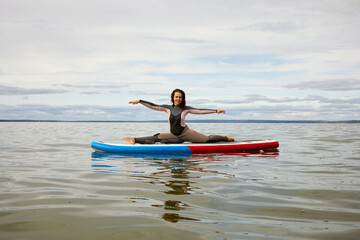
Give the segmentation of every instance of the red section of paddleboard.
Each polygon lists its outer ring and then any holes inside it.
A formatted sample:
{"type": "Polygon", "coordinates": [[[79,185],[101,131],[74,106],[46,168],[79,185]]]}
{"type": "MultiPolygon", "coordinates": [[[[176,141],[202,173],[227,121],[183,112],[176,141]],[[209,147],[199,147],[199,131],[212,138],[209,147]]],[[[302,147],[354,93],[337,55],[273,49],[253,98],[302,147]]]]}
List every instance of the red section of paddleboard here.
{"type": "Polygon", "coordinates": [[[269,141],[267,142],[242,142],[230,144],[222,144],[216,145],[212,144],[206,145],[200,145],[198,146],[194,145],[188,146],[193,152],[194,153],[214,153],[233,152],[246,151],[261,150],[272,149],[280,147],[278,141],[269,141]]]}

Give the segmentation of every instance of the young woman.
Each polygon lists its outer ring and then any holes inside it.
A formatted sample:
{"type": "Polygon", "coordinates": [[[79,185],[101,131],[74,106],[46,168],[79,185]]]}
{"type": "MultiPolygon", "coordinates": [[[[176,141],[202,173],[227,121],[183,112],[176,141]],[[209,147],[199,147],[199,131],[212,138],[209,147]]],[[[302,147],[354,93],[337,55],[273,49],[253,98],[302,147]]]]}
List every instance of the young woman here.
{"type": "Polygon", "coordinates": [[[175,89],[171,95],[171,100],[174,105],[159,105],[149,102],[142,100],[137,100],[128,102],[131,104],[136,104],[140,103],[149,108],[158,111],[163,111],[167,113],[170,127],[170,133],[160,133],[153,136],[138,138],[131,137],[127,137],[121,138],[124,140],[132,144],[138,143],[147,144],[152,144],[156,142],[171,143],[181,143],[187,141],[194,143],[205,143],[225,141],[226,142],[234,141],[234,138],[226,136],[213,135],[207,136],[197,132],[189,128],[185,123],[185,118],[188,113],[195,114],[225,113],[225,110],[201,109],[193,108],[189,106],[186,106],[185,95],[184,91],[179,89],[175,89]]]}

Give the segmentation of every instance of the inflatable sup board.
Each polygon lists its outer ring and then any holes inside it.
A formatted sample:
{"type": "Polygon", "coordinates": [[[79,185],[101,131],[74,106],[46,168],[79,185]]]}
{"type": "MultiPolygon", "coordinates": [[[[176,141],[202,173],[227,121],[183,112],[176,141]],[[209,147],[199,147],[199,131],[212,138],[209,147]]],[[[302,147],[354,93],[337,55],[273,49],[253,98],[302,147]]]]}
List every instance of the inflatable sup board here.
{"type": "Polygon", "coordinates": [[[264,140],[262,141],[252,141],[230,142],[206,143],[193,143],[171,144],[136,144],[132,145],[128,144],[116,144],[97,142],[92,142],[91,147],[97,152],[115,153],[136,154],[182,154],[211,153],[241,152],[263,150],[271,150],[275,149],[279,147],[278,141],[274,140],[264,140]]]}

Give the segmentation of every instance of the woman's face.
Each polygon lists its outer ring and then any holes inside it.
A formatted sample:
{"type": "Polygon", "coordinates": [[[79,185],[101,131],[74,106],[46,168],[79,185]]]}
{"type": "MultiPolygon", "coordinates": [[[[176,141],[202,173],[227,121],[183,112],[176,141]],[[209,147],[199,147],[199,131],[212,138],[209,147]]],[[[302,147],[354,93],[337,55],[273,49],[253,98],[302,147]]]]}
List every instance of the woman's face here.
{"type": "Polygon", "coordinates": [[[177,107],[181,105],[182,99],[183,98],[181,93],[179,92],[175,92],[173,100],[174,101],[174,105],[177,107]]]}

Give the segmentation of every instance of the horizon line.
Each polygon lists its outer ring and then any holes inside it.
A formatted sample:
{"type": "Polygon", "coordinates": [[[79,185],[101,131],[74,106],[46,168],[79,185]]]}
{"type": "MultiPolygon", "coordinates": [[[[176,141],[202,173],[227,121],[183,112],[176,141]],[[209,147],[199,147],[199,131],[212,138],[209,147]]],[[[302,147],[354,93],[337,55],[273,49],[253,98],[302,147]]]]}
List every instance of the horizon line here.
{"type": "MultiPolygon", "coordinates": [[[[258,120],[254,119],[238,120],[217,120],[207,119],[209,120],[203,119],[205,120],[187,120],[187,122],[200,123],[360,123],[360,120],[258,120]]],[[[0,119],[0,122],[98,122],[107,123],[136,122],[169,122],[166,120],[50,120],[30,119],[0,119]]]]}

